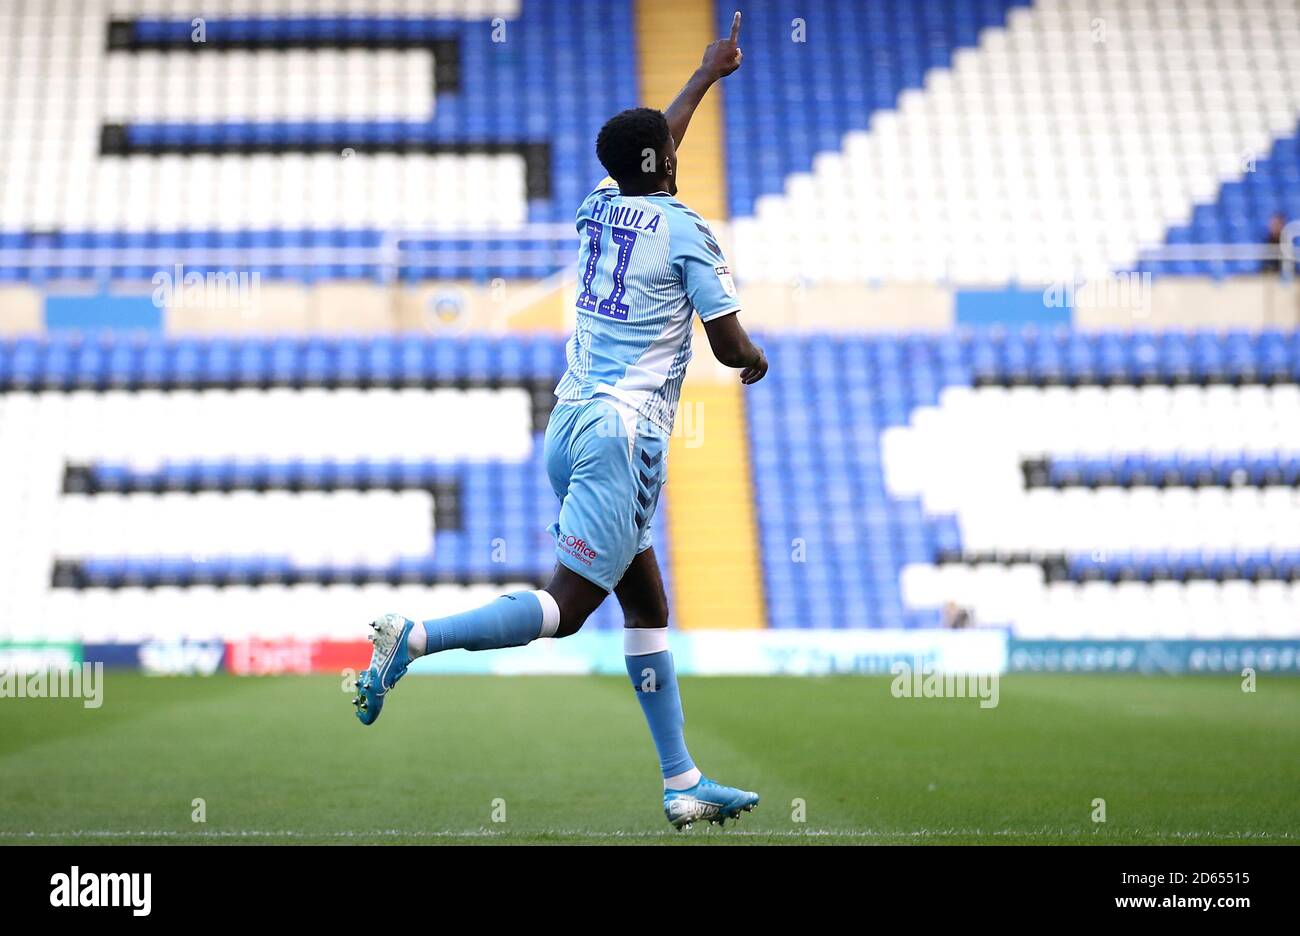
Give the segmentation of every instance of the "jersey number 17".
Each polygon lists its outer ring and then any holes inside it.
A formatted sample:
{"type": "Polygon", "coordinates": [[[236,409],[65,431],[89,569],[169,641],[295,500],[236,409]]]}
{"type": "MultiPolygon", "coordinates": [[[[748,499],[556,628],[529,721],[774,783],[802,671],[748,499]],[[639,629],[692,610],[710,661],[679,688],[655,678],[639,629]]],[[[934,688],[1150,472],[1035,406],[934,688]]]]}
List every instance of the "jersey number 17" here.
{"type": "Polygon", "coordinates": [[[585,229],[589,240],[589,255],[583,277],[583,287],[576,304],[580,309],[620,321],[628,320],[629,307],[622,302],[626,290],[625,277],[638,233],[629,229],[614,227],[610,228],[611,238],[618,250],[612,275],[613,288],[607,299],[598,299],[591,289],[601,254],[601,239],[605,225],[588,219],[585,229]]]}

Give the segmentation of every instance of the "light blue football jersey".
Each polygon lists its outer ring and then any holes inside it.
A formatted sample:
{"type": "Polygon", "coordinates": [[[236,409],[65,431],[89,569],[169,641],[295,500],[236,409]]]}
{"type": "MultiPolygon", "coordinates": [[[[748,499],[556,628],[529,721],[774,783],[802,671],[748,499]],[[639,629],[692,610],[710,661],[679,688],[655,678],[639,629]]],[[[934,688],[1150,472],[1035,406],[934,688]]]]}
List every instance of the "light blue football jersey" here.
{"type": "Polygon", "coordinates": [[[702,218],[666,192],[636,197],[623,196],[615,182],[607,179],[583,201],[575,219],[580,238],[575,330],[567,346],[567,369],[554,391],[561,401],[587,400],[601,394],[622,402],[666,432],[671,431],[682,383],[691,357],[692,309],[704,322],[740,310],[732,275],[719,245],[702,218]]]}

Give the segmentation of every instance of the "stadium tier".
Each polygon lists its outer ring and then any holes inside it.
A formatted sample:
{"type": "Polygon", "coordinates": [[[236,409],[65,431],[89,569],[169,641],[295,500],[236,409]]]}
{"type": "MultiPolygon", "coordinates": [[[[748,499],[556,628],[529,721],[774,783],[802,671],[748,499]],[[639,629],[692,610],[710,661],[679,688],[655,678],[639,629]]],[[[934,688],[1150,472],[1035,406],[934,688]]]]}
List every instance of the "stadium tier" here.
{"type": "MultiPolygon", "coordinates": [[[[1245,154],[1251,168],[1240,180],[1225,182],[1212,202],[1195,204],[1190,220],[1170,226],[1164,238],[1170,247],[1203,244],[1252,244],[1259,240],[1270,217],[1300,218],[1300,136],[1293,135],[1276,140],[1266,155],[1245,154]]],[[[1198,274],[1220,278],[1226,275],[1261,272],[1265,265],[1258,260],[1213,258],[1197,259],[1190,256],[1182,259],[1145,260],[1137,264],[1137,269],[1153,273],[1198,274]]]]}
{"type": "Polygon", "coordinates": [[[1293,583],[1300,546],[1300,502],[1294,482],[1300,472],[1300,392],[1295,383],[1300,350],[1294,335],[1080,334],[1065,332],[785,340],[774,345],[772,383],[753,388],[750,422],[772,626],[938,626],[942,607],[952,602],[986,624],[1010,625],[1022,637],[1292,636],[1296,629],[1293,583]]]}
{"type": "MultiPolygon", "coordinates": [[[[340,625],[311,637],[346,636],[350,631],[337,609],[351,606],[353,625],[379,605],[453,610],[474,605],[504,585],[544,582],[554,562],[554,541],[546,532],[556,508],[541,458],[541,437],[564,352],[555,338],[447,341],[412,337],[368,340],[18,340],[0,350],[0,428],[5,515],[30,536],[8,535],[4,593],[11,636],[121,641],[175,635],[180,620],[193,637],[273,636],[278,615],[311,615],[340,625]],[[85,633],[60,634],[69,625],[85,633]]],[[[591,622],[594,627],[622,627],[613,600],[591,622]]],[[[656,541],[668,542],[659,517],[656,541]]]]}
{"type": "MultiPolygon", "coordinates": [[[[148,280],[163,258],[187,252],[191,269],[223,268],[223,255],[274,277],[307,281],[397,276],[404,280],[546,276],[569,265],[571,212],[601,173],[591,153],[596,130],[607,116],[638,100],[638,44],[608,38],[635,35],[632,0],[431,0],[387,5],[341,0],[313,14],[286,0],[229,0],[199,19],[163,0],[14,0],[0,9],[0,53],[14,66],[0,73],[0,128],[7,142],[0,181],[0,281],[148,280]]],[[[1258,246],[1273,215],[1300,216],[1297,134],[1300,105],[1300,12],[1292,1],[1126,0],[1101,8],[1073,0],[754,1],[745,5],[746,47],[762,67],[740,70],[725,90],[725,186],[734,226],[727,241],[740,282],[939,282],[963,284],[1043,283],[1120,269],[1220,276],[1258,271],[1263,259],[1242,251],[1178,252],[1187,245],[1258,246]]],[[[720,29],[732,11],[714,6],[720,29]]]]}
{"type": "MultiPolygon", "coordinates": [[[[1031,332],[862,336],[767,336],[772,377],[753,388],[746,413],[770,628],[906,628],[938,626],[944,605],[959,606],[981,627],[1008,627],[1021,638],[1300,637],[1300,337],[1295,334],[1031,332]]],[[[177,339],[107,337],[10,340],[0,344],[0,486],[8,531],[0,581],[6,637],[128,642],[153,638],[342,637],[376,607],[414,606],[429,614],[474,605],[498,586],[543,581],[553,562],[554,501],[541,460],[541,439],[563,353],[557,338],[177,339]]],[[[666,571],[672,570],[674,486],[669,483],[654,535],[666,571]]],[[[611,599],[588,627],[621,627],[621,615],[611,599]]]]}
{"type": "MultiPolygon", "coordinates": [[[[771,0],[746,7],[747,48],[765,67],[741,71],[727,90],[728,162],[737,267],[748,277],[853,282],[930,280],[972,284],[1039,283],[1135,266],[1150,246],[1168,244],[1258,245],[1274,212],[1300,217],[1300,179],[1296,136],[1300,121],[1300,11],[1291,0],[1260,0],[1243,7],[1213,0],[1138,0],[1100,5],[1061,0],[1028,3],[888,0],[866,4],[845,0],[792,4],[771,0]],[[806,40],[817,29],[835,35],[828,47],[806,40]]],[[[1168,273],[1223,275],[1258,271],[1259,260],[1151,260],[1146,268],[1168,273]]],[[[718,6],[719,24],[731,14],[718,6]]]]}
{"type": "MultiPolygon", "coordinates": [[[[181,249],[267,251],[375,249],[392,230],[500,232],[535,225],[512,240],[439,240],[429,263],[406,264],[403,277],[426,278],[544,275],[569,260],[559,261],[545,223],[566,220],[595,180],[591,146],[601,122],[636,99],[635,72],[626,59],[633,47],[607,38],[631,33],[631,3],[612,0],[441,2],[396,3],[384,16],[364,0],[341,0],[321,16],[282,0],[244,0],[209,5],[196,22],[190,7],[152,0],[18,1],[0,7],[0,54],[15,67],[0,75],[0,95],[14,102],[0,113],[0,127],[14,146],[0,173],[0,247],[16,249],[176,251],[181,249]],[[599,27],[573,29],[575,20],[599,27]]],[[[150,261],[122,264],[60,263],[45,266],[0,265],[0,279],[150,278],[150,261]]],[[[277,277],[307,279],[379,276],[376,264],[299,261],[249,265],[277,277]]]]}
{"type": "MultiPolygon", "coordinates": [[[[874,113],[896,111],[904,91],[921,91],[931,70],[949,70],[958,51],[978,47],[982,31],[1003,28],[1011,8],[1028,6],[1027,0],[941,0],[929,3],[890,0],[874,3],[855,3],[850,0],[820,0],[806,5],[764,0],[745,8],[745,45],[751,56],[763,60],[765,68],[740,71],[727,87],[728,175],[731,210],[735,217],[753,216],[759,198],[784,194],[787,176],[812,172],[818,154],[838,152],[843,147],[846,134],[868,132],[874,113]],[[808,49],[808,29],[816,34],[833,25],[837,41],[825,54],[808,49]]],[[[718,29],[728,27],[732,11],[721,5],[715,7],[718,29]]]]}

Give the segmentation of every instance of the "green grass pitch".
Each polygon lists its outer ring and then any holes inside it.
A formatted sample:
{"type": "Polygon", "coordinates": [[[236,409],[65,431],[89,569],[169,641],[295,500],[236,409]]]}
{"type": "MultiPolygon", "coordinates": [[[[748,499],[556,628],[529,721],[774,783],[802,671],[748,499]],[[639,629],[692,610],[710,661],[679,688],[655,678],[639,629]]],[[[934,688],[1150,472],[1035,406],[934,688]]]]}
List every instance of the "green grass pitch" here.
{"type": "Polygon", "coordinates": [[[683,678],[688,742],[700,766],[718,779],[760,791],[763,804],[740,825],[673,833],[662,817],[657,763],[639,709],[625,680],[612,677],[411,677],[396,691],[377,726],[360,727],[339,679],[330,677],[158,678],[108,671],[102,709],[86,710],[78,700],[0,700],[0,843],[103,842],[547,843],[628,842],[655,844],[825,843],[1294,843],[1300,840],[1297,765],[1300,761],[1300,680],[1262,676],[1255,693],[1244,693],[1237,678],[1032,675],[1003,677],[998,708],[981,710],[975,701],[895,699],[888,678],[683,678]],[[1095,798],[1105,799],[1106,822],[1092,821],[1095,798]],[[191,819],[199,798],[206,803],[206,823],[191,819]]]}

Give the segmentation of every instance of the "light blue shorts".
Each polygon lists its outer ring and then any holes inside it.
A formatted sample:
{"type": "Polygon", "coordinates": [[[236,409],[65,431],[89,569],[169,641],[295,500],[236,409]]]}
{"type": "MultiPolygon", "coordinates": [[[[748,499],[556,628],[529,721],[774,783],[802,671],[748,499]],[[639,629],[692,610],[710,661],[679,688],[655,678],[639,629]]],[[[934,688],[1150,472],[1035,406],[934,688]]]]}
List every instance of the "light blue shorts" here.
{"type": "Polygon", "coordinates": [[[644,420],[624,420],[613,404],[602,397],[586,401],[558,403],[551,414],[545,438],[545,459],[551,485],[561,503],[558,522],[548,528],[556,540],[556,561],[608,591],[613,591],[635,556],[651,546],[651,525],[666,472],[668,435],[644,420]]]}

